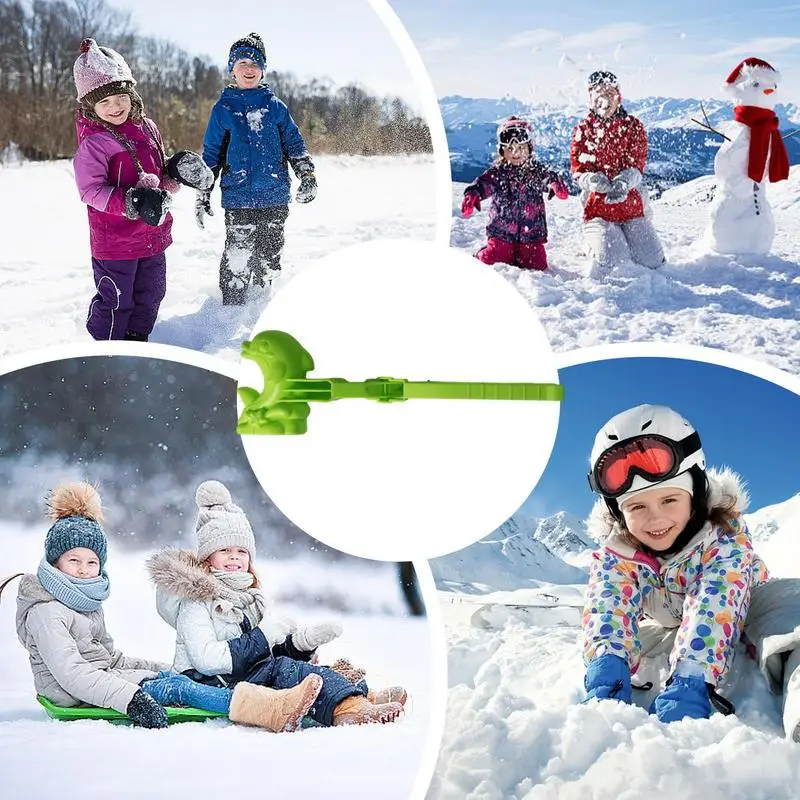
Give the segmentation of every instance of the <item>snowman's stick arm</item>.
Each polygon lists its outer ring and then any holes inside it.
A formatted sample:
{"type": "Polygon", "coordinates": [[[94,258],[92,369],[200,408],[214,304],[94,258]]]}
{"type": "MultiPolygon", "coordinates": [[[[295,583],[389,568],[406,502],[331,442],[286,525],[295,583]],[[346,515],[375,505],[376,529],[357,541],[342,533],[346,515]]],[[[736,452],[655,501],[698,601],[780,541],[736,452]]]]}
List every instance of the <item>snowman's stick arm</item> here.
{"type": "Polygon", "coordinates": [[[691,117],[691,121],[697,124],[715,134],[720,136],[727,141],[732,141],[729,137],[720,131],[717,130],[711,126],[710,121],[704,107],[703,103],[701,101],[700,106],[706,123],[704,123],[691,117]]]}
{"type": "Polygon", "coordinates": [[[783,139],[786,140],[795,136],[796,135],[800,134],[800,128],[798,128],[782,136],[783,139]]]}

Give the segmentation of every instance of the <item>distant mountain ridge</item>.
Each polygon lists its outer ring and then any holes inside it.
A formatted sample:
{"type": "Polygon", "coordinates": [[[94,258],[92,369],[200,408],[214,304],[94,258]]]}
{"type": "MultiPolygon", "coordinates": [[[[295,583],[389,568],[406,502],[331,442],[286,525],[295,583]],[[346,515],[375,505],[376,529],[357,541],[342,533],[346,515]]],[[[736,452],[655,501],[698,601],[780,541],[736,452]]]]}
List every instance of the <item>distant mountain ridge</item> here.
{"type": "MultiPolygon", "coordinates": [[[[430,561],[437,589],[468,594],[477,594],[540,587],[544,584],[586,584],[591,554],[599,545],[588,535],[586,522],[564,511],[543,518],[533,517],[520,510],[492,534],[465,549],[430,561]]],[[[779,573],[780,559],[775,555],[780,552],[790,559],[800,551],[797,532],[800,528],[800,493],[784,501],[744,515],[757,551],[763,551],[772,570],[779,573]]]]}
{"type": "MultiPolygon", "coordinates": [[[[537,157],[565,174],[570,174],[569,149],[573,128],[586,114],[585,106],[545,103],[529,104],[515,98],[472,98],[452,94],[439,100],[449,145],[453,181],[470,181],[487,168],[496,155],[496,125],[501,120],[515,114],[527,120],[533,125],[537,157]]],[[[714,157],[722,139],[691,122],[691,118],[703,119],[699,99],[648,97],[637,100],[624,100],[625,108],[642,121],[648,131],[649,153],[646,173],[649,185],[659,193],[664,189],[704,175],[712,175],[714,157]]],[[[702,101],[712,127],[733,116],[732,103],[711,98],[702,101]]],[[[800,106],[788,103],[775,106],[783,133],[800,127],[800,106]]],[[[800,163],[800,135],[786,140],[791,165],[800,163]]]]}

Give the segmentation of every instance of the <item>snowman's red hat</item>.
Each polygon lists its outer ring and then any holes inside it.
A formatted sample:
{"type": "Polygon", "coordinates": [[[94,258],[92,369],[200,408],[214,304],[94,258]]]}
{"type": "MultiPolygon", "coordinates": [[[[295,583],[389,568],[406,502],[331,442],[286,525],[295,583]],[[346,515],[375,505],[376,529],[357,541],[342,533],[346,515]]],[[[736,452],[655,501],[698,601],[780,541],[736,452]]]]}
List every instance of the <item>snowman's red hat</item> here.
{"type": "Polygon", "coordinates": [[[725,85],[725,89],[732,89],[736,87],[741,87],[746,84],[749,85],[758,80],[765,80],[777,83],[780,81],[781,77],[779,72],[767,62],[762,59],[755,57],[749,57],[740,62],[729,75],[726,80],[725,85]]]}

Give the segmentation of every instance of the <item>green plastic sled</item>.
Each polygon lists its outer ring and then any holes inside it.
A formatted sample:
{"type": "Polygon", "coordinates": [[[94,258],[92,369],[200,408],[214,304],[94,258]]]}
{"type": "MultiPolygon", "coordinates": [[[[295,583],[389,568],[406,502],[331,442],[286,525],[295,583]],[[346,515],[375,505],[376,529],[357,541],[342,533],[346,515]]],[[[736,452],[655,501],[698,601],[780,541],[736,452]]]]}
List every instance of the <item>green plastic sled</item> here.
{"type": "MultiPolygon", "coordinates": [[[[116,724],[132,724],[131,718],[113,709],[93,707],[58,707],[42,696],[37,695],[37,700],[44,708],[49,717],[61,721],[70,721],[84,719],[103,720],[116,724]]],[[[207,711],[191,707],[164,707],[169,723],[198,722],[220,717],[226,717],[225,713],[207,711]]]]}

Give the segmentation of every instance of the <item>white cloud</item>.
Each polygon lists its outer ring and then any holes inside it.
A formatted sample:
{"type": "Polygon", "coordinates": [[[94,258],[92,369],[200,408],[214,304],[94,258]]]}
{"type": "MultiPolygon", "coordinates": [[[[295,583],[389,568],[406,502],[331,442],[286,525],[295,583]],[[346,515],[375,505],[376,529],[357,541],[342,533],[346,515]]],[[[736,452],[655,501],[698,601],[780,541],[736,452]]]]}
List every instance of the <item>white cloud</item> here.
{"type": "Polygon", "coordinates": [[[762,55],[780,53],[800,46],[800,37],[760,37],[745,42],[730,49],[712,54],[706,57],[713,60],[734,57],[756,53],[762,55]]]}
{"type": "Polygon", "coordinates": [[[521,32],[511,37],[502,43],[501,47],[507,48],[528,47],[533,47],[547,44],[558,41],[564,38],[562,34],[556,31],[545,29],[535,29],[521,32]]]}
{"type": "Polygon", "coordinates": [[[459,46],[461,41],[459,36],[437,36],[419,44],[419,48],[420,52],[439,52],[454,49],[459,46]]]}

